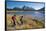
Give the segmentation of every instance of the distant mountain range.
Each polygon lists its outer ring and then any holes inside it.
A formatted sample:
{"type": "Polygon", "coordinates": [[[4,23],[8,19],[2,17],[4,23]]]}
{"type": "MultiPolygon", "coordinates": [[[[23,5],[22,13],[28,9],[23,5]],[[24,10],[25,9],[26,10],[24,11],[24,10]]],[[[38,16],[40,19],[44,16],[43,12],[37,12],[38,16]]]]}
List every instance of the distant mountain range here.
{"type": "Polygon", "coordinates": [[[42,11],[40,10],[45,11],[45,7],[42,8],[38,10],[40,11],[42,11]]]}
{"type": "MultiPolygon", "coordinates": [[[[11,10],[20,11],[35,11],[35,9],[31,7],[32,8],[26,7],[28,6],[24,6],[21,8],[15,7],[12,9],[8,9],[7,7],[7,10],[11,10]]],[[[42,8],[36,11],[45,11],[45,7],[42,8]]]]}

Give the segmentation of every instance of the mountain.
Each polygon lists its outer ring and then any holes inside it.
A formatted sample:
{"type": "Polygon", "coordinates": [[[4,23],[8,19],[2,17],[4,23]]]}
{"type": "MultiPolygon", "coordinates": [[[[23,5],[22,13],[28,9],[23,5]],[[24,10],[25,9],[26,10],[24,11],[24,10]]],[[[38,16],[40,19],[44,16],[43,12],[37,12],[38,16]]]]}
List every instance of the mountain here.
{"type": "Polygon", "coordinates": [[[25,6],[24,10],[27,11],[34,11],[36,9],[34,9],[31,7],[32,8],[25,6]]]}
{"type": "Polygon", "coordinates": [[[37,11],[45,11],[45,7],[42,8],[37,11]]]}
{"type": "Polygon", "coordinates": [[[28,6],[23,6],[22,8],[14,7],[13,10],[25,11],[34,11],[35,9],[27,7],[28,6]]]}
{"type": "Polygon", "coordinates": [[[34,8],[26,6],[21,7],[23,8],[15,7],[12,9],[7,8],[7,10],[12,10],[23,11],[45,11],[45,7],[42,8],[38,10],[35,10],[34,8]]]}
{"type": "Polygon", "coordinates": [[[35,11],[35,9],[31,8],[25,8],[26,11],[35,11]]]}
{"type": "Polygon", "coordinates": [[[15,7],[14,6],[13,10],[23,10],[21,8],[15,7]]]}

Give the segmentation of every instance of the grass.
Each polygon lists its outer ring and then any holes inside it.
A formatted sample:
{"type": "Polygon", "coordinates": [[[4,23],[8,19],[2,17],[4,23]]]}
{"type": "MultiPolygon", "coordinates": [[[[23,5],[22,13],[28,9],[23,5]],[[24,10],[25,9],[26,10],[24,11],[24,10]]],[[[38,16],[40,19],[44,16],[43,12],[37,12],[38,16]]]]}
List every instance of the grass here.
{"type": "MultiPolygon", "coordinates": [[[[24,24],[22,25],[17,24],[15,27],[17,30],[24,29],[31,29],[35,28],[33,29],[38,28],[43,28],[43,24],[44,25],[41,21],[36,21],[38,22],[34,21],[32,20],[34,19],[24,18],[23,19],[24,24]]],[[[13,22],[11,18],[12,18],[12,16],[7,14],[7,25],[8,27],[12,27],[13,26],[13,22]]],[[[17,22],[20,22],[20,19],[19,21],[20,17],[18,16],[16,16],[17,20],[17,22]]]]}

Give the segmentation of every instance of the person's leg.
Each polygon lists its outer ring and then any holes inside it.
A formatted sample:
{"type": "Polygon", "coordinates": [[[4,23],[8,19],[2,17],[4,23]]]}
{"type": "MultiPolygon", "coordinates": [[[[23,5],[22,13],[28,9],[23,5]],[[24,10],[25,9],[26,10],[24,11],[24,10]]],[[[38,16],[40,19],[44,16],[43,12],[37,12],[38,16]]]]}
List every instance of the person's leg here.
{"type": "Polygon", "coordinates": [[[23,21],[20,22],[23,24],[23,21]]]}
{"type": "Polygon", "coordinates": [[[21,24],[23,24],[22,18],[21,20],[20,18],[21,24]]]}
{"type": "Polygon", "coordinates": [[[14,27],[16,25],[14,19],[13,22],[14,27]]]}
{"type": "Polygon", "coordinates": [[[15,24],[15,22],[13,21],[14,26],[15,24]]]}

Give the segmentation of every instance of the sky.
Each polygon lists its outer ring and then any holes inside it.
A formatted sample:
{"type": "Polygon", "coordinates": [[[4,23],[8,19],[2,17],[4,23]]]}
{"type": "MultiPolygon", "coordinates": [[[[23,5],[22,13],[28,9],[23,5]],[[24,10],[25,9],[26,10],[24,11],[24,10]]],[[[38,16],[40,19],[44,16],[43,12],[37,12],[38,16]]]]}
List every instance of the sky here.
{"type": "Polygon", "coordinates": [[[7,8],[14,9],[12,8],[17,7],[22,8],[24,5],[31,8],[31,7],[37,10],[43,8],[44,7],[44,3],[39,3],[27,2],[23,2],[11,1],[7,1],[7,8]]]}
{"type": "Polygon", "coordinates": [[[29,1],[40,2],[45,2],[42,0],[5,0],[8,1],[29,1]]]}

